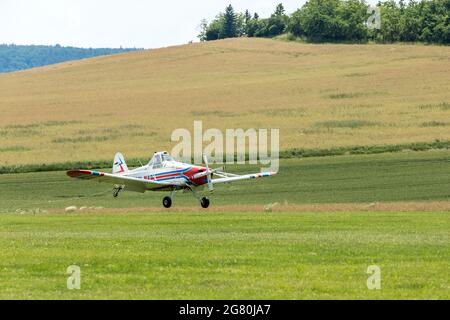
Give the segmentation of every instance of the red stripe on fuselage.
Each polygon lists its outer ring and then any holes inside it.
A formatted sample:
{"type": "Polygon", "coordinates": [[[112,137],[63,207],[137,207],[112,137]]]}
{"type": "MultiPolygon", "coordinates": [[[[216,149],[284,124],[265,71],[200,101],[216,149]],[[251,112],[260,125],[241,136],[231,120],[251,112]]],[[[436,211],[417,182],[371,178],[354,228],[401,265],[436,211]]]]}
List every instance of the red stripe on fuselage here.
{"type": "Polygon", "coordinates": [[[154,176],[148,176],[149,180],[155,180],[157,181],[161,179],[165,179],[173,177],[181,177],[179,178],[186,177],[190,182],[191,183],[197,185],[201,185],[206,183],[206,177],[201,177],[193,180],[193,176],[198,173],[202,171],[204,171],[204,169],[200,167],[193,167],[187,171],[182,173],[178,173],[164,174],[156,177],[154,176]]]}
{"type": "Polygon", "coordinates": [[[158,176],[157,175],[156,180],[161,179],[167,178],[171,177],[180,176],[183,174],[181,173],[170,173],[172,174],[167,174],[158,176]]]}

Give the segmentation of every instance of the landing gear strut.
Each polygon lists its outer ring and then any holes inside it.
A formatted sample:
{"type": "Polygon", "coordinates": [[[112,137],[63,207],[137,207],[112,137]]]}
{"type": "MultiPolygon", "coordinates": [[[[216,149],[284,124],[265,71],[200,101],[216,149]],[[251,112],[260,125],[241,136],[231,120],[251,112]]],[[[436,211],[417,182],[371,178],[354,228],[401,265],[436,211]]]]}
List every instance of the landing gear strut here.
{"type": "Polygon", "coordinates": [[[199,201],[202,208],[208,208],[210,204],[210,200],[206,197],[201,197],[201,195],[197,192],[195,188],[191,188],[188,190],[190,190],[195,198],[199,201]]]}

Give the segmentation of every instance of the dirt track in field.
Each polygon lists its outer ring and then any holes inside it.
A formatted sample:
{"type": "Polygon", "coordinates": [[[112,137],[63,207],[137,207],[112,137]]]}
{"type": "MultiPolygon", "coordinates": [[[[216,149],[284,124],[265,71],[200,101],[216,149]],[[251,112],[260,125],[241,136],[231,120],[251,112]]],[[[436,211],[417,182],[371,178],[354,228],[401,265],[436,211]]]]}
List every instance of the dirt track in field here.
{"type": "MultiPolygon", "coordinates": [[[[330,204],[315,204],[293,205],[285,204],[257,205],[238,205],[212,206],[205,210],[199,207],[179,207],[175,206],[169,209],[165,209],[161,207],[135,208],[103,208],[80,210],[74,211],[79,213],[86,212],[115,213],[137,213],[141,212],[145,213],[168,212],[181,213],[218,212],[216,213],[225,212],[362,212],[366,211],[375,212],[391,212],[396,211],[400,212],[411,211],[409,212],[418,211],[450,211],[450,201],[436,201],[432,202],[401,202],[379,203],[352,203],[330,204]]],[[[61,213],[65,210],[52,210],[51,213],[61,213]]]]}

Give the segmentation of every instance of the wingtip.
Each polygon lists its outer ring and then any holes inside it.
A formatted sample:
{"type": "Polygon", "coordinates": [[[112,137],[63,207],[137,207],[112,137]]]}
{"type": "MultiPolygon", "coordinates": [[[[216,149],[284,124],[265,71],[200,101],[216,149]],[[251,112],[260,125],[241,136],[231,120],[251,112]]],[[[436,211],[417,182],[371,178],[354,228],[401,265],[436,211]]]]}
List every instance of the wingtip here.
{"type": "Polygon", "coordinates": [[[261,176],[264,177],[272,176],[277,174],[279,172],[268,171],[266,172],[261,172],[261,176]]]}
{"type": "Polygon", "coordinates": [[[68,170],[67,172],[66,170],[66,175],[70,177],[75,177],[79,175],[79,170],[68,170]]]}
{"type": "Polygon", "coordinates": [[[83,176],[90,175],[94,172],[90,170],[84,170],[78,169],[76,170],[70,170],[66,171],[66,173],[69,177],[76,178],[83,176]]]}

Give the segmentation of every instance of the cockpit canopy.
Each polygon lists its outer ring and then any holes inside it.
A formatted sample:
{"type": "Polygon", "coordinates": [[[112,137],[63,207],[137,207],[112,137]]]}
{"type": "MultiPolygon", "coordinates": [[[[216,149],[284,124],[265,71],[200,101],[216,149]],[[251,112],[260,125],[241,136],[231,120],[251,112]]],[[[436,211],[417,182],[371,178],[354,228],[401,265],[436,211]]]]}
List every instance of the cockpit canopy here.
{"type": "Polygon", "coordinates": [[[152,168],[157,168],[161,166],[163,162],[168,161],[174,161],[174,159],[168,154],[169,153],[165,151],[163,152],[155,152],[148,165],[154,167],[152,168]]]}

